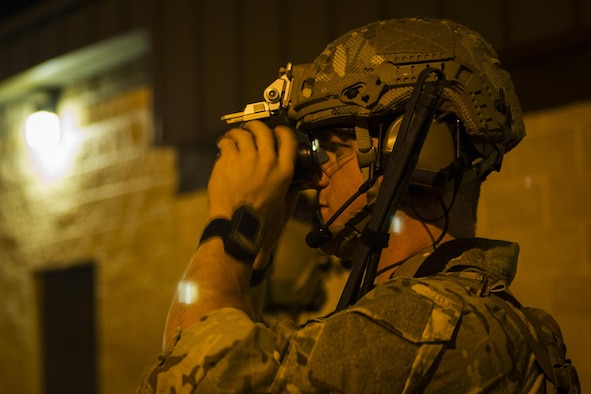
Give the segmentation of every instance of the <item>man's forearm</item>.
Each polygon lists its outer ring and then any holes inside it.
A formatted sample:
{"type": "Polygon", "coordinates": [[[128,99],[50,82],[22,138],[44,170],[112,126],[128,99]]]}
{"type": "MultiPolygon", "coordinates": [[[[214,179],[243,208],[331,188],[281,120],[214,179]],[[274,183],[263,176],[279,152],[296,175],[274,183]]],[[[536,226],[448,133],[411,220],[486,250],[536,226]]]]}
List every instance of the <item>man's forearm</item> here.
{"type": "Polygon", "coordinates": [[[171,344],[176,332],[191,325],[213,310],[225,307],[239,308],[253,318],[257,313],[253,309],[249,284],[252,268],[249,264],[237,260],[226,254],[223,249],[223,244],[220,238],[214,238],[202,244],[192,258],[179,284],[174,298],[170,307],[166,325],[163,345],[166,349],[171,344]]]}

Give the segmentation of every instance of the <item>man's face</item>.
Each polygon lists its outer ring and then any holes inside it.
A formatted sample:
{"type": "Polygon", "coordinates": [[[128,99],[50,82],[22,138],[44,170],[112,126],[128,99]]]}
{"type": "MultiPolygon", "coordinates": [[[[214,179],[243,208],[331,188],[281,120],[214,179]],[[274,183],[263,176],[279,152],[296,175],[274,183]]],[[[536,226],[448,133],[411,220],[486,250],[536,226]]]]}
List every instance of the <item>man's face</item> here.
{"type": "MultiPolygon", "coordinates": [[[[357,159],[357,142],[353,136],[326,130],[316,134],[319,148],[323,149],[326,155],[320,164],[322,171],[321,177],[315,186],[318,190],[318,204],[323,221],[327,221],[358,189],[364,181],[357,159]]],[[[361,196],[352,203],[334,222],[331,226],[332,231],[338,230],[358,211],[367,203],[365,196],[361,196]]]]}

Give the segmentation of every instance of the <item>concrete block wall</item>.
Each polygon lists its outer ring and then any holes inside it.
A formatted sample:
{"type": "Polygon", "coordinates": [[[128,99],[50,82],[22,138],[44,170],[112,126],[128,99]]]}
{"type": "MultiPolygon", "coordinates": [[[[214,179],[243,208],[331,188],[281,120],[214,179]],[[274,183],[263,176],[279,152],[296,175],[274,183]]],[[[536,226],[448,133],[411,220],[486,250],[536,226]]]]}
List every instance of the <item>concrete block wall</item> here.
{"type": "Polygon", "coordinates": [[[42,393],[40,332],[34,276],[38,270],[59,269],[90,260],[95,266],[96,321],[99,393],[133,393],[144,370],[159,352],[166,313],[178,278],[188,258],[176,246],[176,155],[172,148],[155,148],[152,143],[152,90],[144,85],[129,86],[121,90],[127,75],[135,70],[127,70],[119,75],[112,74],[68,88],[63,93],[58,109],[64,123],[66,148],[45,159],[37,152],[29,150],[23,141],[22,129],[24,117],[30,109],[24,101],[3,109],[0,148],[0,351],[0,393],[42,393]],[[47,166],[65,159],[67,164],[61,171],[50,174],[47,166]]]}
{"type": "Polygon", "coordinates": [[[578,102],[566,106],[525,114],[527,135],[523,142],[506,156],[500,174],[492,173],[483,186],[479,214],[478,235],[519,242],[521,249],[518,273],[512,288],[519,300],[526,305],[541,307],[551,313],[561,325],[568,349],[568,354],[575,363],[584,388],[591,387],[591,339],[588,334],[591,330],[591,176],[591,102],[578,102]]]}

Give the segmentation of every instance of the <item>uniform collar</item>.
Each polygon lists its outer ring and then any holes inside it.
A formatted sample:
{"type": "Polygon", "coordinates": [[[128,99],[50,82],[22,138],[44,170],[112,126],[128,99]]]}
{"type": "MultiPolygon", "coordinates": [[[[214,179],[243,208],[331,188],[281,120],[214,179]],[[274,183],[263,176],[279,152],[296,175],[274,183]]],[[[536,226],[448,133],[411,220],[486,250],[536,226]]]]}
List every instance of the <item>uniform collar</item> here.
{"type": "Polygon", "coordinates": [[[442,272],[457,271],[474,268],[487,272],[497,278],[504,278],[509,285],[516,276],[519,247],[518,243],[481,238],[458,238],[440,245],[437,249],[429,248],[413,256],[403,263],[393,274],[392,278],[401,276],[410,277],[423,277],[442,272]]]}

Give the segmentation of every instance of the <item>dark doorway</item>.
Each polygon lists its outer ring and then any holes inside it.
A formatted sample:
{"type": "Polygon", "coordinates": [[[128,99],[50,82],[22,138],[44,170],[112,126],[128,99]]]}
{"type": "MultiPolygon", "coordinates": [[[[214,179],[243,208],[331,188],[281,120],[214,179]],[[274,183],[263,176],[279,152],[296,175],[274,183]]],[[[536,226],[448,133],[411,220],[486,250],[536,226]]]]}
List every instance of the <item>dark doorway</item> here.
{"type": "Polygon", "coordinates": [[[40,325],[42,353],[41,358],[42,364],[43,394],[68,394],[73,393],[97,394],[97,369],[95,333],[95,298],[94,283],[95,279],[94,266],[91,262],[57,270],[44,270],[37,273],[36,278],[40,311],[40,325]]]}

